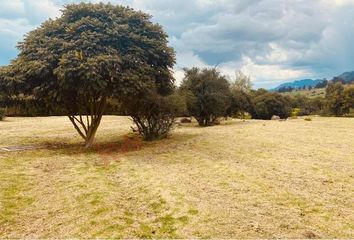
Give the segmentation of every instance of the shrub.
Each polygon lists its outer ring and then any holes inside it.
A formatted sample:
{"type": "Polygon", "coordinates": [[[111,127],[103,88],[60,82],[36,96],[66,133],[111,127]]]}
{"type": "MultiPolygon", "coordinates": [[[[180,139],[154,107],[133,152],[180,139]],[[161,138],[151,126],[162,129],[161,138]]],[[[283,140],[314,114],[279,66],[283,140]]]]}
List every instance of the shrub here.
{"type": "Polygon", "coordinates": [[[215,69],[206,69],[193,68],[191,69],[185,69],[185,77],[182,83],[181,90],[185,92],[187,108],[191,116],[195,117],[200,126],[210,126],[215,124],[218,118],[226,115],[230,99],[230,91],[229,84],[225,76],[221,75],[219,71],[215,69]]]}
{"type": "Polygon", "coordinates": [[[240,117],[244,120],[246,113],[251,111],[251,99],[248,93],[234,88],[232,90],[231,88],[231,93],[230,104],[227,110],[227,115],[233,117],[240,117]]]}
{"type": "Polygon", "coordinates": [[[312,121],[312,118],[306,117],[308,118],[303,119],[306,121],[312,121]]]}
{"type": "Polygon", "coordinates": [[[2,108],[0,108],[0,121],[4,120],[6,116],[5,113],[6,115],[6,110],[2,108]]]}
{"type": "Polygon", "coordinates": [[[142,136],[144,140],[149,141],[158,140],[164,138],[168,136],[173,126],[175,120],[175,116],[177,111],[176,105],[170,95],[165,97],[155,93],[150,92],[140,98],[133,99],[125,105],[128,113],[131,117],[137,128],[137,132],[142,136]]]}
{"type": "Polygon", "coordinates": [[[297,116],[305,116],[310,115],[319,114],[323,111],[325,101],[324,98],[320,97],[310,98],[306,96],[300,94],[294,95],[296,96],[291,97],[291,106],[294,110],[296,108],[300,109],[300,112],[298,112],[297,116]]]}
{"type": "Polygon", "coordinates": [[[290,99],[278,93],[273,93],[262,90],[258,90],[253,93],[253,108],[251,113],[253,118],[258,119],[270,120],[273,115],[279,116],[281,118],[286,118],[290,116],[291,110],[290,99]]]}
{"type": "Polygon", "coordinates": [[[293,108],[291,112],[291,117],[293,118],[297,118],[299,114],[301,111],[301,109],[299,108],[293,108]]]}

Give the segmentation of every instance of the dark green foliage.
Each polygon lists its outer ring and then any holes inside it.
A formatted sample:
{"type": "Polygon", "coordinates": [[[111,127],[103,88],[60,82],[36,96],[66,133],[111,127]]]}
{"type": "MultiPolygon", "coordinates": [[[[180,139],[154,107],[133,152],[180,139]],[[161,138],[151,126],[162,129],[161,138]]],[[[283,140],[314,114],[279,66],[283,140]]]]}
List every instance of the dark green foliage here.
{"type": "Polygon", "coordinates": [[[239,117],[243,118],[246,112],[250,112],[251,111],[252,103],[250,95],[250,93],[252,89],[252,83],[250,79],[250,76],[247,76],[240,71],[239,70],[236,74],[236,78],[234,82],[231,83],[230,88],[230,101],[229,105],[227,109],[227,115],[230,116],[235,117],[239,117]]]}
{"type": "Polygon", "coordinates": [[[319,84],[316,84],[315,88],[325,88],[328,84],[328,80],[324,79],[323,81],[318,83],[319,84]]]}
{"type": "Polygon", "coordinates": [[[0,108],[0,121],[3,121],[5,119],[6,115],[6,109],[2,108],[0,108]]]}
{"type": "Polygon", "coordinates": [[[343,109],[346,114],[347,114],[352,110],[354,109],[354,85],[347,87],[344,92],[344,96],[345,100],[344,109],[343,109]]]}
{"type": "Polygon", "coordinates": [[[173,105],[176,110],[176,116],[181,117],[188,117],[190,116],[187,108],[186,97],[184,93],[179,89],[169,96],[169,97],[173,103],[173,105]]]}
{"type": "Polygon", "coordinates": [[[164,94],[171,92],[173,80],[170,70],[175,62],[173,49],[167,47],[167,36],[160,25],[150,22],[151,16],[138,11],[125,7],[108,4],[88,4],[83,3],[66,5],[60,18],[46,21],[37,29],[27,34],[25,40],[19,44],[20,54],[9,67],[6,77],[21,93],[45,102],[48,107],[52,106],[59,107],[67,114],[78,132],[85,140],[87,147],[91,146],[96,132],[107,104],[107,99],[113,97],[119,99],[140,94],[151,87],[156,87],[159,93],[164,94]]]}
{"type": "Polygon", "coordinates": [[[276,91],[280,93],[290,92],[294,91],[294,88],[290,86],[285,86],[280,88],[276,91]]]}
{"type": "Polygon", "coordinates": [[[304,110],[302,114],[301,115],[319,114],[322,115],[325,107],[325,99],[324,99],[321,97],[317,97],[315,98],[310,98],[308,102],[303,108],[304,110]]]}
{"type": "Polygon", "coordinates": [[[298,94],[291,98],[291,104],[292,108],[298,108],[300,109],[299,116],[303,116],[315,114],[321,114],[323,111],[325,103],[324,99],[322,97],[310,98],[300,94],[298,94]]]}
{"type": "Polygon", "coordinates": [[[171,96],[163,96],[154,91],[151,90],[146,93],[136,98],[129,99],[125,105],[127,110],[127,114],[131,116],[133,120],[137,127],[137,132],[147,141],[151,141],[166,138],[170,132],[173,126],[176,114],[178,110],[176,104],[171,96]]]}
{"type": "Polygon", "coordinates": [[[340,77],[334,77],[331,81],[331,83],[338,83],[345,84],[346,83],[344,79],[340,77]]]}
{"type": "Polygon", "coordinates": [[[185,77],[182,83],[181,90],[185,93],[187,105],[187,108],[191,116],[195,117],[200,126],[210,126],[216,123],[218,118],[226,115],[230,100],[230,91],[229,84],[225,77],[216,69],[205,69],[193,68],[191,69],[185,69],[185,77]]]}
{"type": "MultiPolygon", "coordinates": [[[[65,116],[66,114],[65,110],[59,107],[53,106],[55,105],[50,106],[46,105],[45,102],[37,99],[26,97],[28,98],[18,97],[14,97],[10,98],[4,98],[2,102],[0,99],[0,107],[7,107],[7,116],[24,116],[28,117],[33,116],[65,116]]],[[[124,115],[125,113],[123,107],[121,103],[114,99],[108,99],[105,112],[106,115],[124,115]]]]}
{"type": "Polygon", "coordinates": [[[251,96],[247,93],[241,90],[237,89],[231,89],[231,95],[230,104],[227,110],[227,114],[228,116],[239,117],[243,118],[245,113],[247,112],[251,112],[252,110],[252,101],[251,96]]]}
{"type": "Polygon", "coordinates": [[[327,87],[326,90],[326,97],[325,95],[326,101],[326,107],[327,111],[330,115],[341,116],[344,114],[345,101],[344,92],[344,88],[343,84],[339,81],[337,82],[330,82],[327,87]]]}
{"type": "Polygon", "coordinates": [[[284,96],[278,93],[268,92],[264,90],[257,90],[252,93],[253,108],[251,112],[253,118],[258,119],[270,120],[273,115],[279,116],[281,118],[286,118],[290,116],[292,108],[291,107],[291,102],[290,98],[284,96]]]}

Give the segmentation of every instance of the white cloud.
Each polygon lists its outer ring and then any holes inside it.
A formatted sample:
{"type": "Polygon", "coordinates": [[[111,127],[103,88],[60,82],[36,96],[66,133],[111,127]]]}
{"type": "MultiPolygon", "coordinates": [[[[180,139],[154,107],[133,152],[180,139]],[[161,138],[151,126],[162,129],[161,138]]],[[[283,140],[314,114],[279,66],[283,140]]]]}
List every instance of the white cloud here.
{"type": "Polygon", "coordinates": [[[25,9],[24,4],[21,0],[11,0],[13,1],[5,0],[0,0],[0,16],[5,17],[9,17],[13,14],[16,15],[20,14],[21,15],[25,13],[25,9]]]}
{"type": "Polygon", "coordinates": [[[354,0],[324,0],[324,3],[331,6],[340,7],[347,5],[354,5],[354,0]]]}
{"type": "MultiPolygon", "coordinates": [[[[127,5],[154,15],[153,21],[161,23],[170,36],[170,44],[177,50],[176,78],[180,80],[183,75],[181,68],[197,66],[202,67],[219,65],[220,69],[227,74],[233,75],[235,70],[241,69],[250,74],[257,85],[275,85],[279,81],[305,77],[330,77],[348,70],[354,70],[354,48],[352,41],[354,34],[354,25],[352,18],[354,11],[354,0],[213,0],[102,0],[111,3],[127,5]]],[[[54,18],[60,14],[59,7],[66,3],[80,2],[77,0],[0,0],[0,23],[4,27],[0,32],[0,64],[5,62],[17,52],[13,51],[16,42],[21,40],[23,34],[50,17],[54,18]],[[8,56],[6,60],[1,56],[8,56]]],[[[101,0],[91,0],[86,2],[100,2],[101,0]]]]}
{"type": "Polygon", "coordinates": [[[60,16],[60,8],[61,6],[56,5],[53,1],[49,0],[34,0],[36,1],[30,0],[25,0],[26,4],[26,8],[28,16],[33,17],[42,21],[48,18],[55,18],[59,16],[60,16]]]}

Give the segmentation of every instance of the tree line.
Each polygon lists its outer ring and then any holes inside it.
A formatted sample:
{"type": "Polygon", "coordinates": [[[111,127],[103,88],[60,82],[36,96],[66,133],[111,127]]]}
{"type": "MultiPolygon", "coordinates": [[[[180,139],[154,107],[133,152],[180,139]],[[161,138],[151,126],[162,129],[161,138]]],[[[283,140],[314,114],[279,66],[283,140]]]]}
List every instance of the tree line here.
{"type": "Polygon", "coordinates": [[[294,109],[300,109],[295,113],[302,115],[325,113],[341,116],[353,109],[354,87],[344,89],[341,83],[330,83],[327,88],[326,99],[311,99],[301,96],[290,97],[263,89],[253,90],[250,78],[239,71],[232,82],[216,68],[193,68],[185,69],[185,76],[180,86],[176,86],[172,73],[172,69],[175,63],[175,52],[168,44],[168,37],[160,25],[153,23],[150,15],[125,7],[102,3],[98,4],[81,3],[66,5],[60,18],[44,22],[40,27],[28,33],[23,41],[18,44],[20,53],[9,65],[0,68],[0,103],[15,115],[66,115],[78,133],[83,139],[86,147],[91,147],[104,114],[130,115],[135,125],[135,130],[146,140],[156,140],[168,136],[177,116],[193,116],[201,126],[217,125],[221,117],[251,117],[257,119],[270,119],[274,114],[284,119],[294,114],[294,109]]]}

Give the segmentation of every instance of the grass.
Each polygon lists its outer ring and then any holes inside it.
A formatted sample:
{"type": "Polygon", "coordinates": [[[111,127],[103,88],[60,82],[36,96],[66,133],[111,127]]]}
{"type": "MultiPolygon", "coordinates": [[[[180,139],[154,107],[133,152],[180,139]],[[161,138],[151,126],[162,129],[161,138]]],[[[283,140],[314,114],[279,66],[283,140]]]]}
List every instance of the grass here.
{"type": "Polygon", "coordinates": [[[320,97],[325,98],[326,88],[313,88],[312,90],[308,89],[302,90],[304,89],[299,90],[295,90],[291,92],[287,92],[283,93],[284,95],[291,96],[302,95],[311,98],[320,97]]]}
{"type": "Polygon", "coordinates": [[[195,123],[178,126],[170,138],[162,141],[147,143],[128,133],[130,124],[129,118],[105,116],[97,135],[97,143],[90,152],[82,148],[81,141],[67,119],[62,117],[36,118],[8,118],[0,124],[0,147],[23,145],[41,145],[40,149],[17,152],[0,152],[0,238],[231,238],[354,238],[354,150],[353,146],[354,132],[354,118],[326,118],[312,117],[311,123],[301,118],[282,122],[274,121],[230,120],[219,126],[204,128],[197,127],[195,123]]]}

